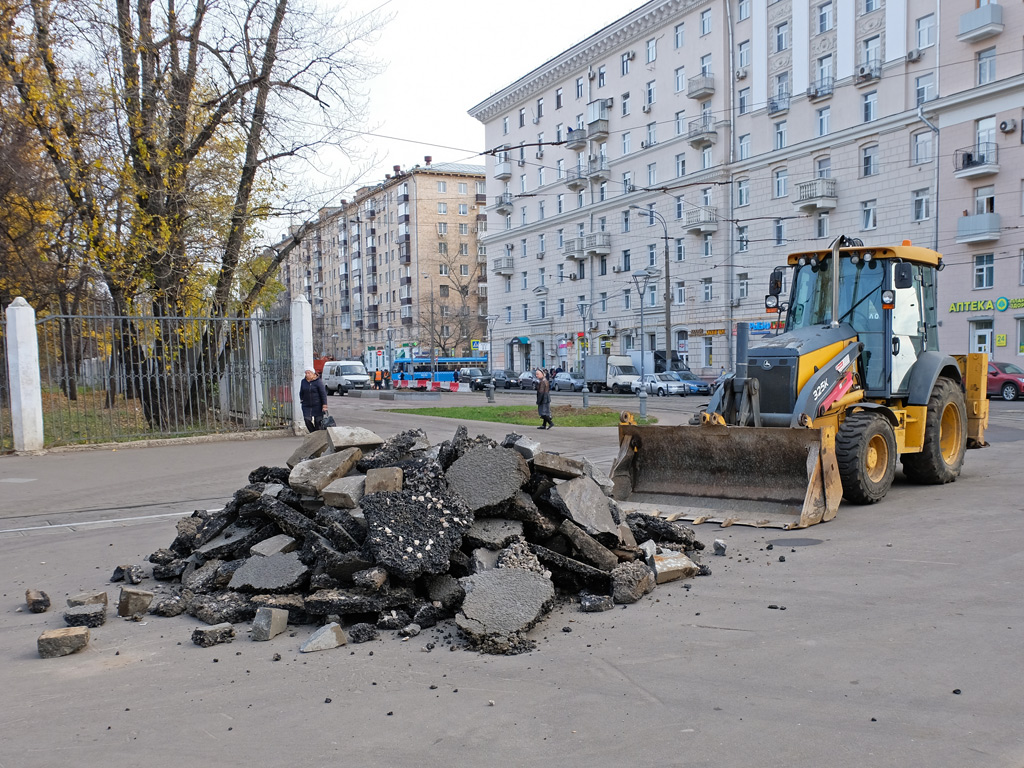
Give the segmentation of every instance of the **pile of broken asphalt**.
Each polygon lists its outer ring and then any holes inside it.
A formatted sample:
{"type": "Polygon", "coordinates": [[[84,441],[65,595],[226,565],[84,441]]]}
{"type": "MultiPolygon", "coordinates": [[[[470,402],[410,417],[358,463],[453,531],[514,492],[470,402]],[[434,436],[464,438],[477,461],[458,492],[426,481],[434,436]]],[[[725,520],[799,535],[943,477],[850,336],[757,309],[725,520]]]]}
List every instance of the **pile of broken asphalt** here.
{"type": "MultiPolygon", "coordinates": [[[[520,653],[535,647],[527,633],[560,601],[571,601],[587,612],[639,601],[659,583],[711,573],[699,555],[704,546],[684,524],[642,514],[624,515],[611,497],[611,480],[587,459],[576,460],[543,451],[537,442],[510,433],[500,444],[484,436],[473,438],[460,426],[453,438],[433,447],[420,430],[402,432],[386,440],[363,428],[343,426],[309,434],[283,467],[258,467],[221,511],[199,510],[177,522],[174,541],[149,556],[155,589],[122,588],[117,614],[138,620],[144,612],[169,617],[187,614],[209,626],[195,630],[192,640],[203,647],[233,640],[236,624],[251,623],[251,639],[265,641],[295,625],[318,626],[300,650],[313,651],[374,639],[387,630],[406,640],[437,624],[451,648],[468,647],[487,653],[520,653]]],[[[71,599],[64,618],[70,628],[45,632],[38,645],[41,656],[64,655],[85,646],[89,629],[106,621],[106,592],[71,599]]],[[[141,565],[118,566],[112,579],[138,584],[148,577],[141,565]]]]}

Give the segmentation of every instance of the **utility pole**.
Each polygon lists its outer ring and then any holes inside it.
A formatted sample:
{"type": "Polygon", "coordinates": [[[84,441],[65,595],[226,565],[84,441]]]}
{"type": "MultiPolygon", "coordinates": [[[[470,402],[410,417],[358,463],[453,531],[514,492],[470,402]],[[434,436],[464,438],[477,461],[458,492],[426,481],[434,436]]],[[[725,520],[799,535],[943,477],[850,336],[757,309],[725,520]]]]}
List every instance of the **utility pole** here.
{"type": "MultiPolygon", "coordinates": [[[[667,222],[663,215],[652,209],[645,209],[637,205],[631,205],[630,208],[637,210],[641,215],[645,215],[651,218],[657,218],[663,227],[663,272],[665,284],[664,297],[664,309],[665,361],[668,367],[672,348],[671,333],[671,311],[672,291],[670,281],[670,260],[669,239],[667,222]]],[[[643,296],[641,295],[641,309],[643,306],[643,296]]],[[[654,349],[652,344],[652,354],[654,349]]]]}

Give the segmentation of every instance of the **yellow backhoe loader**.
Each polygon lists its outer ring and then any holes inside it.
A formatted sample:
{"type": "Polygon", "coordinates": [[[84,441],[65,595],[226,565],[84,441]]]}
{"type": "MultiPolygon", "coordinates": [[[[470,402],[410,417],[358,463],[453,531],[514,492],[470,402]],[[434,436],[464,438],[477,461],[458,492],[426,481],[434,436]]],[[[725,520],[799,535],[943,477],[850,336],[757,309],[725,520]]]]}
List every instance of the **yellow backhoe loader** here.
{"type": "Polygon", "coordinates": [[[986,393],[987,356],[979,353],[953,357],[938,351],[936,278],[943,265],[940,253],[905,242],[899,246],[867,247],[859,240],[840,235],[828,249],[790,254],[788,261],[791,286],[788,301],[781,296],[787,270],[778,267],[771,275],[765,310],[784,313],[783,332],[748,346],[746,324],[738,324],[736,372],[719,386],[693,426],[638,426],[625,416],[619,428],[619,452],[612,470],[615,497],[625,506],[691,521],[801,528],[834,518],[842,498],[865,505],[882,500],[893,482],[897,457],[909,481],[925,484],[949,483],[960,475],[966,448],[982,447],[989,414],[986,393]]]}

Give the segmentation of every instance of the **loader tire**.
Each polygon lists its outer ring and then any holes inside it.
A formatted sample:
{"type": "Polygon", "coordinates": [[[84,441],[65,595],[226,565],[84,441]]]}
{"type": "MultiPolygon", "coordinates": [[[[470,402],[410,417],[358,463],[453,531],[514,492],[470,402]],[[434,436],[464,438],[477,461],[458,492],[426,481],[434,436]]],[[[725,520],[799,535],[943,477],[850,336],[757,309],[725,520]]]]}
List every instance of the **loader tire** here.
{"type": "Polygon", "coordinates": [[[893,427],[884,416],[868,411],[859,411],[848,416],[839,428],[836,438],[837,461],[842,484],[844,497],[851,502],[861,504],[872,504],[882,499],[890,489],[895,473],[896,445],[893,427]]]}
{"type": "Polygon", "coordinates": [[[961,472],[966,449],[967,429],[966,407],[963,392],[956,382],[947,378],[938,378],[929,400],[926,419],[924,442],[921,453],[903,454],[901,458],[904,473],[911,482],[922,484],[942,484],[955,481],[961,472]]]}

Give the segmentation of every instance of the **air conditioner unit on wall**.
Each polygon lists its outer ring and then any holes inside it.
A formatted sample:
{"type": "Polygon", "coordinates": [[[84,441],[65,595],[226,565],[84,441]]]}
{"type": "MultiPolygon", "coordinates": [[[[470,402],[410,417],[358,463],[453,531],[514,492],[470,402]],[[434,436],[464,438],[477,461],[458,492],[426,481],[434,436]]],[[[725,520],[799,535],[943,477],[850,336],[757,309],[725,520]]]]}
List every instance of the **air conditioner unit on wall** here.
{"type": "Polygon", "coordinates": [[[919,61],[923,57],[923,52],[919,49],[916,48],[909,50],[906,56],[906,60],[909,62],[915,62],[919,61]]]}
{"type": "Polygon", "coordinates": [[[1000,131],[1004,133],[1011,133],[1015,131],[1017,126],[1017,121],[1014,119],[1008,119],[1000,122],[999,127],[1000,131]]]}
{"type": "Polygon", "coordinates": [[[644,104],[642,107],[642,112],[646,114],[651,112],[651,104],[644,104]]]}
{"type": "Polygon", "coordinates": [[[857,73],[857,78],[868,78],[872,76],[872,67],[866,63],[862,65],[858,66],[857,73]]]}
{"type": "Polygon", "coordinates": [[[627,59],[631,61],[635,59],[636,54],[635,50],[629,50],[626,55],[627,59]]]}
{"type": "Polygon", "coordinates": [[[814,86],[809,86],[807,90],[807,94],[808,98],[814,98],[819,95],[818,88],[814,86]]]}
{"type": "Polygon", "coordinates": [[[615,273],[621,273],[624,269],[620,266],[616,265],[612,267],[612,272],[615,273]]]}
{"type": "Polygon", "coordinates": [[[747,77],[748,71],[746,68],[740,68],[736,70],[735,75],[736,80],[742,80],[747,77]]]}
{"type": "Polygon", "coordinates": [[[577,280],[577,274],[575,273],[569,273],[568,277],[570,281],[573,281],[577,280]]]}

